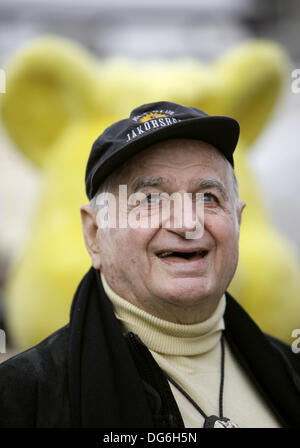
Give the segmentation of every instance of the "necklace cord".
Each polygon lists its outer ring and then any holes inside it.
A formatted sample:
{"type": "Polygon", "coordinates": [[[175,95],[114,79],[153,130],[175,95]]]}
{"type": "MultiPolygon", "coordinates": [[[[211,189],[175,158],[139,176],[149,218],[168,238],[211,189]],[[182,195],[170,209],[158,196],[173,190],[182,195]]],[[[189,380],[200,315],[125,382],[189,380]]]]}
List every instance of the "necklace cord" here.
{"type": "Polygon", "coordinates": [[[204,419],[208,417],[207,416],[204,412],[194,400],[184,391],[180,385],[175,382],[175,380],[174,380],[166,374],[167,379],[185,396],[198,411],[204,418],[204,419]]]}
{"type": "MultiPolygon", "coordinates": [[[[221,378],[220,382],[219,403],[219,417],[223,418],[223,399],[224,381],[224,377],[225,353],[224,340],[223,333],[222,331],[221,340],[221,378]]],[[[207,416],[197,403],[196,403],[180,385],[176,383],[174,379],[169,376],[166,372],[164,372],[167,379],[177,388],[198,411],[206,420],[207,416]]]]}
{"type": "Polygon", "coordinates": [[[225,364],[225,353],[224,340],[223,333],[222,331],[221,342],[221,378],[220,383],[219,402],[219,415],[222,419],[223,417],[223,400],[224,382],[224,378],[225,374],[224,370],[225,364]]]}

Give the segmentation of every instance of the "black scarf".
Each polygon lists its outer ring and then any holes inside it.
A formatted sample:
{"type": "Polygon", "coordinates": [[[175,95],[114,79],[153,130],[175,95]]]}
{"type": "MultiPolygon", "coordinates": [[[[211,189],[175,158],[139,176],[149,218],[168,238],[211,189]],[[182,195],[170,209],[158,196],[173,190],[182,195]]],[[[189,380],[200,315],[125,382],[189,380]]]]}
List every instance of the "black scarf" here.
{"type": "MultiPolygon", "coordinates": [[[[143,428],[155,427],[142,382],[119,324],[114,314],[112,305],[104,291],[98,270],[91,268],[81,281],[75,294],[71,310],[69,351],[68,356],[68,376],[72,426],[77,427],[122,428],[143,428]]],[[[288,346],[266,337],[243,309],[230,295],[226,292],[225,328],[225,337],[238,361],[273,411],[283,426],[299,426],[300,416],[300,363],[298,357],[293,354],[288,346]]],[[[173,398],[168,395],[167,401],[173,398]]]]}
{"type": "Polygon", "coordinates": [[[69,355],[68,353],[69,385],[72,423],[74,427],[96,427],[100,428],[135,427],[153,427],[151,415],[140,378],[114,314],[112,306],[104,291],[100,278],[99,272],[92,267],[81,281],[75,294],[71,309],[69,355]]]}

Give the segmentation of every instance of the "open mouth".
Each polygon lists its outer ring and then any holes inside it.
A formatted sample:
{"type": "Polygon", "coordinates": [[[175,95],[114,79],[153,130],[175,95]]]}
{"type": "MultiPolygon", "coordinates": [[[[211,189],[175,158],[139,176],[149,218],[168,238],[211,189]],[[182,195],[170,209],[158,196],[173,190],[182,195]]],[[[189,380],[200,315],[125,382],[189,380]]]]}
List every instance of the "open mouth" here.
{"type": "Polygon", "coordinates": [[[197,260],[203,258],[207,255],[208,251],[206,250],[199,250],[201,251],[187,252],[169,251],[161,252],[157,254],[158,257],[163,259],[174,258],[178,259],[191,261],[193,260],[197,260]]]}

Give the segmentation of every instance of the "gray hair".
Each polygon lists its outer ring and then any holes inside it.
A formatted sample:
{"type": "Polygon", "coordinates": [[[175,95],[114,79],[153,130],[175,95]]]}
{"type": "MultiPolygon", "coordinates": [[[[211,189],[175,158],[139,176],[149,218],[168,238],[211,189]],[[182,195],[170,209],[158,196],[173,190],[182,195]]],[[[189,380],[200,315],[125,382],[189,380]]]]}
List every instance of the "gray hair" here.
{"type": "Polygon", "coordinates": [[[234,202],[235,207],[236,207],[239,201],[239,187],[236,175],[233,167],[227,159],[225,159],[225,160],[227,164],[230,177],[230,181],[232,197],[234,202]]]}
{"type": "Polygon", "coordinates": [[[120,170],[116,170],[107,177],[104,180],[100,185],[96,193],[90,201],[90,206],[96,209],[98,208],[97,201],[97,196],[102,193],[110,193],[115,191],[116,187],[117,174],[120,170]]]}

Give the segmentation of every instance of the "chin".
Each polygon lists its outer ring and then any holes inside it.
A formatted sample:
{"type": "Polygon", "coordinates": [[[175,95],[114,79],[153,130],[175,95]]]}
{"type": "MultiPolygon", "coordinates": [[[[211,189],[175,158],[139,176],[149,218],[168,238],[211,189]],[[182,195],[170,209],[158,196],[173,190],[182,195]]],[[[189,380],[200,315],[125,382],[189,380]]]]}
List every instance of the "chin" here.
{"type": "Polygon", "coordinates": [[[168,301],[178,304],[193,304],[200,300],[208,298],[213,296],[216,294],[216,290],[215,290],[207,279],[191,278],[181,278],[179,279],[174,279],[169,282],[168,286],[160,295],[164,297],[168,301]]]}

